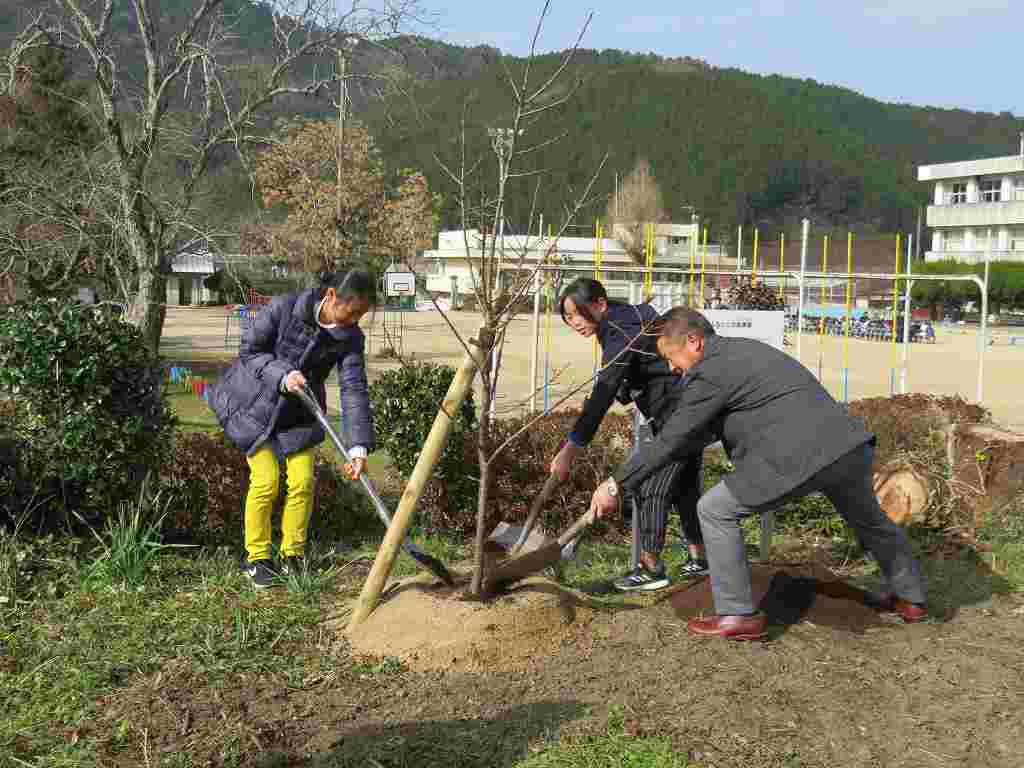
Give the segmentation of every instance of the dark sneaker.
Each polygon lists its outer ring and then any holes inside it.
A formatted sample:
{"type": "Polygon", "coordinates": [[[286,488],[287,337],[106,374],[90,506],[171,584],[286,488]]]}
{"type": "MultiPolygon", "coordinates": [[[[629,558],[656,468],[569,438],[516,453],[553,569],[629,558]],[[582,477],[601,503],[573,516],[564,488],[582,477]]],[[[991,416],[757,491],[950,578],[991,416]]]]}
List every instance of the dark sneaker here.
{"type": "Polygon", "coordinates": [[[264,589],[275,586],[278,582],[278,576],[271,566],[271,560],[262,559],[247,564],[245,571],[253,585],[257,589],[264,589]]]}
{"type": "Polygon", "coordinates": [[[663,566],[657,571],[648,570],[645,566],[640,565],[631,573],[615,581],[612,585],[617,589],[624,592],[641,591],[656,591],[669,586],[670,582],[663,566]]]}
{"type": "Polygon", "coordinates": [[[679,569],[679,576],[682,578],[698,578],[706,576],[709,571],[708,560],[701,558],[691,558],[679,569]]]}

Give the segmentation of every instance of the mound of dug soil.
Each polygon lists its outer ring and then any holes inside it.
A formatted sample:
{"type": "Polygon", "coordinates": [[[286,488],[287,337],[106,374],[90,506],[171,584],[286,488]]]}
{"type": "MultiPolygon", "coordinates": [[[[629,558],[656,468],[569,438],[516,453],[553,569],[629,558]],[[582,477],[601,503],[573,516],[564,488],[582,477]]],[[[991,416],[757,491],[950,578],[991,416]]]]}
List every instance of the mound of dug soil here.
{"type": "Polygon", "coordinates": [[[538,578],[523,581],[515,591],[488,602],[475,602],[462,599],[461,591],[434,587],[416,580],[401,585],[362,623],[346,634],[355,655],[395,656],[413,670],[495,671],[525,668],[535,659],[545,657],[573,639],[591,622],[595,612],[549,580],[538,578]]]}
{"type": "MultiPolygon", "coordinates": [[[[860,634],[870,627],[889,623],[865,603],[865,592],[838,579],[824,568],[812,564],[774,565],[751,565],[751,578],[755,603],[767,616],[770,625],[785,626],[805,621],[818,625],[860,634]]],[[[677,616],[684,618],[715,613],[709,578],[673,591],[668,600],[677,616]]]]}

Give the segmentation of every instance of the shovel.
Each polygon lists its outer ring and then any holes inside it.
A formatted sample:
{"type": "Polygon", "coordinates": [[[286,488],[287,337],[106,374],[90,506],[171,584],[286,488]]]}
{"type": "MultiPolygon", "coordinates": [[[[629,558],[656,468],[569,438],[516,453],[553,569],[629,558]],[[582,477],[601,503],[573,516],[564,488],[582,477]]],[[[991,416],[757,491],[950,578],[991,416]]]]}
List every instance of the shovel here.
{"type": "Polygon", "coordinates": [[[517,556],[529,539],[541,511],[559,486],[560,482],[557,475],[551,474],[547,479],[541,491],[535,498],[532,504],[526,520],[522,526],[514,526],[501,522],[488,538],[507,550],[510,557],[517,556]]]}
{"type": "Polygon", "coordinates": [[[558,563],[562,556],[562,549],[586,528],[593,524],[596,515],[591,509],[581,517],[554,541],[526,554],[509,560],[494,569],[488,574],[484,588],[484,594],[492,595],[498,590],[526,577],[558,563]]]}
{"type": "MultiPolygon", "coordinates": [[[[329,422],[312,392],[306,386],[298,394],[299,398],[324,429],[334,445],[349,464],[352,460],[337,433],[329,422]]],[[[438,559],[418,548],[407,536],[402,548],[422,566],[447,585],[454,586],[454,580],[445,565],[438,559]]],[[[359,478],[378,515],[386,527],[391,526],[391,516],[369,477],[364,471],[359,478]]]]}

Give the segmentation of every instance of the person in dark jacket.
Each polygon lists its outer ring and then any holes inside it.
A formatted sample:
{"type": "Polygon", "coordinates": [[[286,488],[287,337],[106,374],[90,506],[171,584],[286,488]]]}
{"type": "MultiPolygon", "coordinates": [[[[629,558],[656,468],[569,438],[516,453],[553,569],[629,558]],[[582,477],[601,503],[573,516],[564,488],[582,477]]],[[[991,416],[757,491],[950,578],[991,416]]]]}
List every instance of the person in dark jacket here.
{"type": "Polygon", "coordinates": [[[376,301],[375,279],[365,271],[353,270],[343,275],[323,274],[320,287],[279,297],[258,311],[251,329],[243,335],[238,358],[213,388],[210,404],[230,441],[246,454],[251,473],[245,505],[245,542],[248,574],[257,588],[269,587],[277,581],[271,558],[271,513],[278,494],[279,461],[286,464],[287,496],[283,512],[281,552],[285,571],[295,567],[304,553],[306,533],[313,501],[315,449],[327,435],[298,398],[289,396],[307,384],[326,410],[325,382],[333,366],[337,368],[340,389],[342,436],[353,462],[345,467],[350,479],[358,479],[375,444],[364,357],[365,339],[358,322],[376,301]]]}
{"type": "MultiPolygon", "coordinates": [[[[638,444],[645,434],[657,434],[674,406],[680,379],[657,354],[653,329],[659,313],[648,304],[630,305],[609,299],[603,285],[597,280],[585,277],[574,280],[561,294],[559,308],[563,321],[584,337],[596,336],[602,350],[602,368],[581,413],[567,439],[551,463],[551,473],[566,481],[575,457],[592,439],[613,402],[634,403],[640,414],[638,426],[638,444]]],[[[667,587],[670,582],[660,556],[664,547],[668,513],[673,505],[677,507],[684,535],[689,545],[690,561],[682,567],[682,576],[701,576],[708,571],[695,505],[700,494],[702,447],[690,455],[666,464],[635,487],[634,500],[639,509],[640,562],[632,572],[614,582],[614,586],[622,591],[650,591],[667,587]]]]}
{"type": "Polygon", "coordinates": [[[595,490],[591,506],[600,517],[617,508],[620,494],[642,486],[648,477],[701,444],[703,432],[709,428],[719,435],[736,469],[699,499],[698,514],[709,558],[712,591],[718,616],[691,619],[687,628],[693,633],[748,640],[764,637],[766,617],[755,613],[748,562],[740,522],[744,517],[777,507],[786,501],[821,491],[855,532],[862,546],[877,559],[884,582],[883,591],[871,599],[876,608],[896,612],[907,622],[918,622],[927,615],[923,580],[905,532],[881,511],[872,485],[873,436],[834,399],[802,364],[767,344],[751,339],[719,337],[702,313],[686,308],[675,308],[666,313],[656,346],[663,357],[687,377],[678,406],[657,437],[595,490]]]}

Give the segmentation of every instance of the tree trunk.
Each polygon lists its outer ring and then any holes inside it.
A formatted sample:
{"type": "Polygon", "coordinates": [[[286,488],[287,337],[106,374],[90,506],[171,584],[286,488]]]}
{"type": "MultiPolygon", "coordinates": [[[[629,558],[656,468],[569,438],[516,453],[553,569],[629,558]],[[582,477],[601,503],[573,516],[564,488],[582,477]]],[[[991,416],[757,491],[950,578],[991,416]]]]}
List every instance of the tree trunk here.
{"type": "MultiPolygon", "coordinates": [[[[488,343],[485,349],[482,344],[480,352],[483,365],[481,370],[482,398],[477,437],[477,447],[480,475],[475,543],[474,550],[474,566],[470,588],[470,594],[481,597],[485,564],[485,545],[487,514],[491,468],[489,463],[491,444],[491,372],[493,343],[488,343]]],[[[493,335],[481,334],[481,341],[488,337],[493,342],[493,335]]]]}
{"type": "Polygon", "coordinates": [[[155,356],[158,352],[165,314],[166,278],[163,268],[160,238],[154,236],[152,223],[141,202],[145,197],[140,180],[143,168],[124,170],[121,175],[121,182],[119,191],[121,212],[123,217],[122,234],[135,267],[135,291],[129,298],[125,319],[140,330],[147,346],[155,356]]]}
{"type": "Polygon", "coordinates": [[[146,344],[155,356],[159,352],[159,348],[166,311],[165,303],[166,295],[166,276],[154,268],[139,271],[137,288],[131,299],[126,312],[126,320],[140,329],[146,344]]]}

